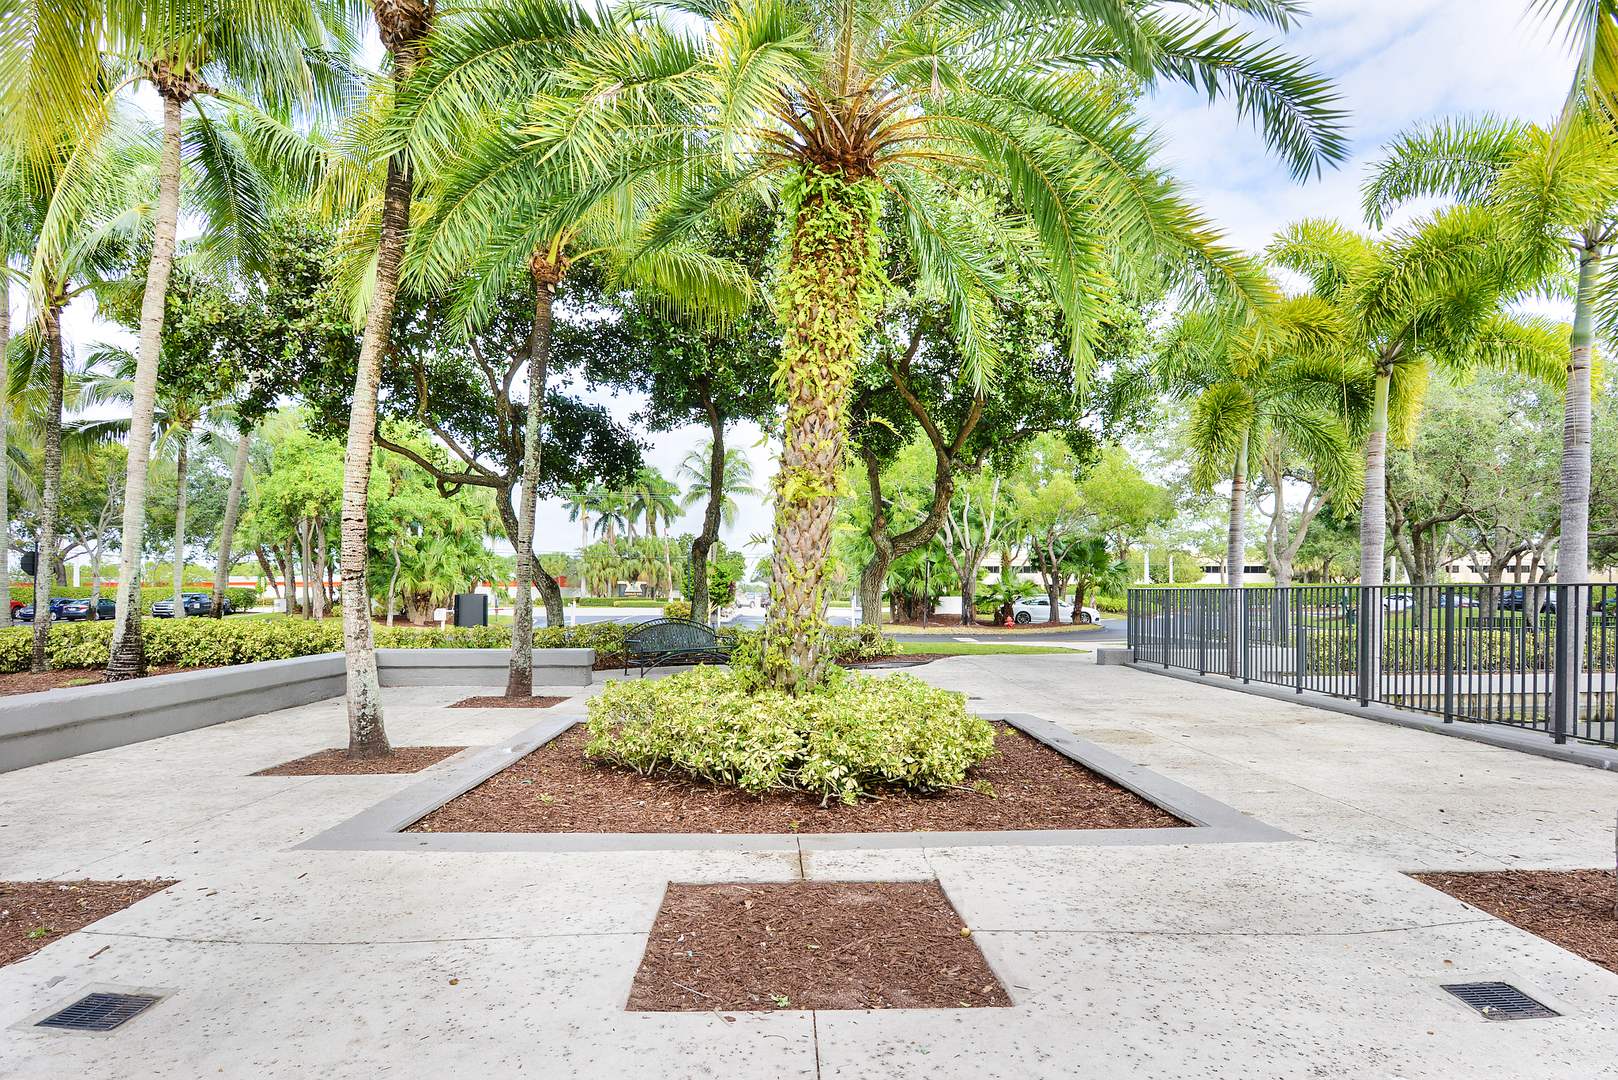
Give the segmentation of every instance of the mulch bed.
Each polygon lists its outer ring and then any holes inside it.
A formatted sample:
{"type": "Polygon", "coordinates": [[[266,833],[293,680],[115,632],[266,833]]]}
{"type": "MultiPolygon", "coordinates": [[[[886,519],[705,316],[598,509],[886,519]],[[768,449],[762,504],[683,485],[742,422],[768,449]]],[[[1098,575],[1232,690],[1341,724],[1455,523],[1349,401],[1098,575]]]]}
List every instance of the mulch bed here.
{"type": "Polygon", "coordinates": [[[760,797],[674,775],[646,777],[627,769],[587,761],[583,756],[588,734],[578,725],[410,826],[409,831],[454,832],[737,833],[819,833],[1081,829],[1180,827],[1183,821],[1016,730],[997,724],[996,753],[970,771],[966,783],[984,780],[992,784],[993,796],[962,789],[921,796],[896,790],[849,807],[837,802],[824,807],[817,796],[794,792],[773,793],[760,797]]]}
{"type": "Polygon", "coordinates": [[[626,1006],[630,1011],[943,1008],[1006,1007],[1012,1003],[937,882],[797,882],[761,884],[669,884],[626,1006]]]}
{"type": "Polygon", "coordinates": [[[465,749],[461,746],[419,746],[415,747],[394,747],[388,756],[377,758],[350,758],[342,747],[324,750],[251,774],[255,776],[288,776],[402,774],[419,772],[465,749]]]}
{"type": "Polygon", "coordinates": [[[1412,874],[1415,879],[1475,906],[1500,919],[1542,937],[1600,966],[1618,973],[1618,918],[1614,915],[1618,897],[1618,877],[1613,870],[1590,870],[1563,871],[1429,872],[1412,874]]]}
{"type": "MultiPolygon", "coordinates": [[[[104,672],[98,668],[71,668],[49,671],[37,674],[26,672],[0,674],[0,696],[31,693],[61,688],[98,684],[104,681],[104,672]]],[[[203,669],[167,665],[151,667],[146,676],[169,674],[183,671],[203,669]]]]}
{"type": "Polygon", "coordinates": [[[837,666],[850,669],[877,668],[903,668],[919,666],[938,660],[949,658],[961,654],[905,652],[906,653],[868,659],[838,660],[837,666]]]}
{"type": "Polygon", "coordinates": [[[566,697],[548,696],[509,697],[501,695],[475,696],[453,703],[450,708],[548,708],[568,700],[566,697]]]}
{"type": "Polygon", "coordinates": [[[56,940],[177,883],[172,880],[139,880],[101,881],[33,882],[0,881],[0,966],[20,960],[56,940]]]}

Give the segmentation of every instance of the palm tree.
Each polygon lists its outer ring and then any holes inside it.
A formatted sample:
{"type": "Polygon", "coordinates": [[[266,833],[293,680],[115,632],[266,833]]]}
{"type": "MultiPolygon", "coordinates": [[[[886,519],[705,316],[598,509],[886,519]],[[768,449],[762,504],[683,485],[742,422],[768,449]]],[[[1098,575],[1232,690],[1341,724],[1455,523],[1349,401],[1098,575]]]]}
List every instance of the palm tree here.
{"type": "Polygon", "coordinates": [[[630,501],[629,510],[631,516],[640,516],[645,522],[648,539],[655,543],[659,539],[658,520],[662,520],[666,526],[662,537],[663,579],[671,584],[673,573],[668,531],[680,509],[677,500],[681,493],[679,486],[668,480],[655,468],[643,467],[638,469],[628,491],[630,501]]]}
{"type": "Polygon", "coordinates": [[[569,520],[579,522],[581,530],[581,553],[589,544],[591,514],[600,499],[600,491],[594,488],[589,489],[572,489],[566,492],[564,497],[568,507],[569,520]]]}
{"type": "Polygon", "coordinates": [[[681,505],[688,510],[701,503],[704,507],[702,528],[691,543],[692,584],[690,600],[693,620],[706,623],[709,601],[708,576],[708,554],[718,539],[721,522],[728,527],[733,525],[737,509],[737,496],[755,496],[759,493],[752,485],[752,466],[741,449],[723,446],[721,424],[713,429],[721,434],[711,436],[687,453],[677,474],[689,484],[681,505]]]}
{"type": "MultiPolygon", "coordinates": [[[[1271,260],[1306,278],[1314,295],[1338,310],[1349,362],[1359,366],[1359,377],[1370,385],[1371,407],[1365,444],[1364,490],[1360,515],[1360,585],[1379,586],[1383,583],[1386,536],[1386,457],[1388,436],[1409,440],[1426,387],[1435,369],[1459,374],[1478,366],[1520,370],[1554,382],[1560,377],[1568,342],[1567,329],[1541,317],[1513,317],[1504,306],[1521,289],[1494,216],[1476,208],[1445,209],[1382,240],[1373,240],[1329,221],[1307,220],[1286,228],[1269,248],[1271,260]]],[[[1370,588],[1360,593],[1360,632],[1374,635],[1383,609],[1370,588]]],[[[1380,658],[1373,648],[1368,662],[1360,665],[1363,697],[1378,684],[1380,658]]]]}
{"type": "MultiPolygon", "coordinates": [[[[680,240],[763,193],[778,196],[787,221],[777,303],[784,330],[778,381],[786,406],[782,467],[777,482],[773,585],[766,650],[773,683],[788,690],[815,686],[827,668],[822,643],[826,559],[842,465],[846,403],[858,348],[881,293],[880,219],[891,208],[906,251],[946,298],[975,380],[988,381],[994,365],[994,343],[985,340],[985,317],[1000,286],[977,253],[961,245],[940,210],[965,186],[986,180],[1032,220],[1053,267],[1052,289],[1071,328],[1074,359],[1086,368],[1099,316],[1090,284],[1125,250],[1200,268],[1199,282],[1232,297],[1258,287],[1245,262],[1229,254],[1154,163],[1152,139],[1117,92],[1118,79],[1180,81],[1235,98],[1302,177],[1344,155],[1329,84],[1267,41],[1220,24],[1223,13],[1253,13],[1285,26],[1290,6],[1207,0],[1200,15],[1169,17],[1135,0],[1017,0],[943,6],[924,0],[840,0],[830,7],[807,0],[760,0],[740,6],[701,5],[701,28],[687,32],[689,6],[635,5],[576,43],[577,57],[518,79],[543,91],[522,97],[507,126],[520,138],[502,167],[572,172],[607,188],[678,165],[682,189],[651,227],[649,250],[680,240]]],[[[511,31],[491,37],[491,50],[513,40],[536,0],[520,0],[499,9],[511,31]]]]}
{"type": "Polygon", "coordinates": [[[608,549],[616,554],[619,529],[629,530],[630,518],[628,512],[628,501],[620,492],[600,492],[596,502],[597,518],[594,531],[603,538],[608,549]]]}
{"type": "Polygon", "coordinates": [[[1572,270],[1576,275],[1573,327],[1566,364],[1557,578],[1574,584],[1588,580],[1588,533],[1591,474],[1591,371],[1596,322],[1618,328],[1618,306],[1602,275],[1611,275],[1607,261],[1618,238],[1618,132],[1605,120],[1581,109],[1553,130],[1487,117],[1436,123],[1402,135],[1389,146],[1365,187],[1365,209],[1368,220],[1378,226],[1393,207],[1412,198],[1440,196],[1495,212],[1529,279],[1554,279],[1572,270]]]}
{"type": "Polygon", "coordinates": [[[1531,10],[1541,12],[1559,26],[1578,62],[1569,100],[1570,106],[1576,109],[1583,98],[1588,97],[1609,115],[1618,115],[1618,0],[1533,0],[1531,10]]]}
{"type": "MultiPolygon", "coordinates": [[[[143,82],[157,92],[162,111],[157,197],[152,213],[152,239],[140,312],[139,345],[123,518],[117,624],[106,678],[139,676],[145,667],[137,601],[148,459],[166,295],[174,263],[185,153],[191,148],[209,180],[196,191],[202,200],[229,209],[236,239],[250,245],[261,217],[252,183],[245,183],[240,161],[221,158],[224,140],[206,137],[213,127],[208,100],[228,100],[238,109],[254,102],[273,108],[340,103],[351,95],[341,60],[355,45],[336,0],[165,0],[161,3],[76,5],[70,18],[54,4],[25,5],[0,42],[0,135],[29,164],[50,160],[68,146],[64,191],[88,166],[88,156],[116,115],[122,95],[143,82]],[[183,139],[182,124],[187,108],[204,125],[203,139],[183,139]]],[[[54,261],[83,212],[59,194],[39,240],[48,262],[54,261]]],[[[37,275],[32,285],[41,309],[48,303],[37,275]]],[[[264,113],[266,130],[279,129],[280,123],[264,113]]]]}

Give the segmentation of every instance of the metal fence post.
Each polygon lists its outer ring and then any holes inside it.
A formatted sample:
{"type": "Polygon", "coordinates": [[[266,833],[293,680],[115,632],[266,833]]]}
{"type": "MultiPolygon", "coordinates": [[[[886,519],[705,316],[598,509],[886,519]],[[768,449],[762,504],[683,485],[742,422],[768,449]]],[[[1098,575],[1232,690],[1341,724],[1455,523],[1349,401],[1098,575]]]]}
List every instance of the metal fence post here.
{"type": "Polygon", "coordinates": [[[1368,706],[1374,694],[1373,651],[1372,634],[1375,612],[1375,600],[1372,587],[1362,584],[1354,587],[1358,590],[1357,602],[1358,620],[1356,648],[1357,652],[1357,682],[1359,704],[1363,707],[1368,706]]]}
{"type": "Polygon", "coordinates": [[[1303,693],[1305,668],[1307,661],[1307,654],[1302,607],[1302,591],[1295,587],[1289,587],[1293,595],[1293,626],[1295,657],[1295,691],[1299,694],[1303,693]]]}
{"type": "Polygon", "coordinates": [[[1251,624],[1249,591],[1241,587],[1238,591],[1240,618],[1240,637],[1238,643],[1242,682],[1245,684],[1250,682],[1251,624]]]}
{"type": "MultiPolygon", "coordinates": [[[[1577,707],[1578,652],[1579,594],[1576,586],[1558,583],[1555,587],[1556,608],[1555,619],[1555,642],[1553,654],[1552,713],[1552,732],[1555,743],[1563,745],[1574,726],[1577,707]]],[[[1524,618],[1528,617],[1528,605],[1525,601],[1524,618]]]]}
{"type": "Polygon", "coordinates": [[[1454,651],[1455,609],[1455,597],[1453,587],[1445,586],[1441,592],[1441,601],[1444,605],[1444,711],[1443,718],[1445,723],[1453,723],[1455,708],[1455,655],[1454,651]]]}
{"type": "Polygon", "coordinates": [[[1203,601],[1203,597],[1214,590],[1191,590],[1195,612],[1198,647],[1198,667],[1199,675],[1207,675],[1207,640],[1206,605],[1203,601]]]}

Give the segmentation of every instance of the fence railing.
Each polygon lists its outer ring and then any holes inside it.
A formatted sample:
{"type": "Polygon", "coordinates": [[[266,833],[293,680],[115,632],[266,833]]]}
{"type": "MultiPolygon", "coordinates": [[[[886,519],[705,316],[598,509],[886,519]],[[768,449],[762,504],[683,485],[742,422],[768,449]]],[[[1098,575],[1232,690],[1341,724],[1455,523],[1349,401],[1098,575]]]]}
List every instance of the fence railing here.
{"type": "Polygon", "coordinates": [[[1218,675],[1432,714],[1445,719],[1504,724],[1546,732],[1559,743],[1572,739],[1618,746],[1618,585],[1544,584],[1527,586],[1457,584],[1416,586],[1299,585],[1232,588],[1138,588],[1128,592],[1128,637],[1136,662],[1218,675]]]}

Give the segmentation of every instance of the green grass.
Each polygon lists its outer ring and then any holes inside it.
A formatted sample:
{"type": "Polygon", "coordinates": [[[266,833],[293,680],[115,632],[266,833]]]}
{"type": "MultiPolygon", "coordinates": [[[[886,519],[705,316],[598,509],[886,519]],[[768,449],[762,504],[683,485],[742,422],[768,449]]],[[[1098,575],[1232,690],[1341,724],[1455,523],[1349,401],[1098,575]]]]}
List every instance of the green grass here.
{"type": "Polygon", "coordinates": [[[899,642],[899,655],[916,654],[979,655],[1012,654],[1073,654],[1074,650],[1058,646],[942,641],[899,642]]]}

